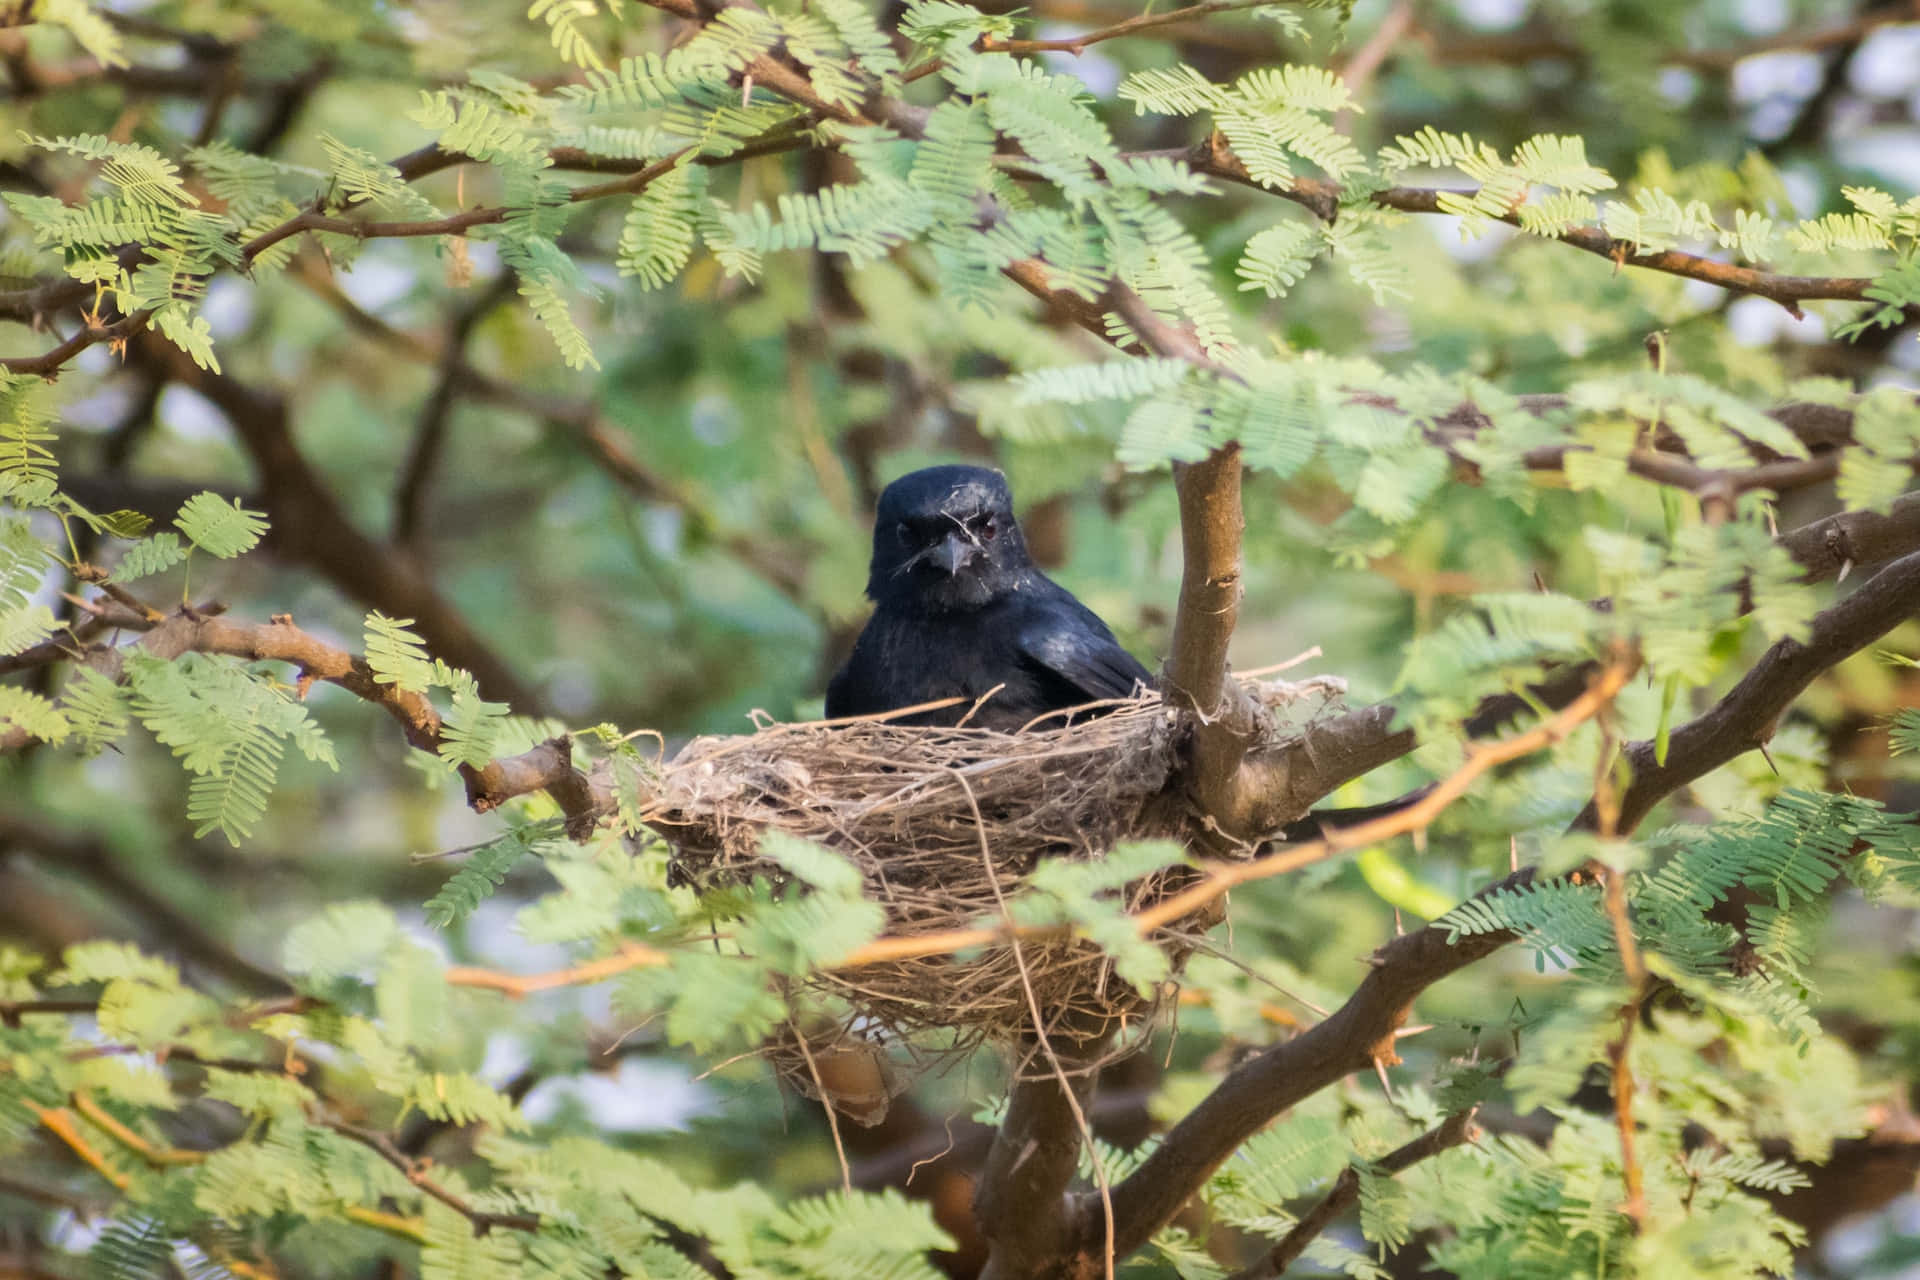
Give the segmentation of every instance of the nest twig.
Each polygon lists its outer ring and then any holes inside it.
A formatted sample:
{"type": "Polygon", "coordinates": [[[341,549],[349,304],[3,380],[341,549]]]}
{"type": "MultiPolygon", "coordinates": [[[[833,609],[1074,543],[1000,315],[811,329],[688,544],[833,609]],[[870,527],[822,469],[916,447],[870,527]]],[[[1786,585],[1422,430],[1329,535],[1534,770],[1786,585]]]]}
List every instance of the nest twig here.
{"type": "MultiPolygon", "coordinates": [[[[983,729],[903,726],[881,720],[833,724],[769,724],[753,735],[695,738],[651,781],[644,819],[673,845],[675,874],[700,886],[743,883],[758,875],[781,880],[785,871],[761,853],[764,832],[777,830],[834,848],[853,863],[886,913],[888,937],[970,928],[1002,915],[995,885],[1011,889],[1044,858],[1100,858],[1124,840],[1187,836],[1191,818],[1174,782],[1187,720],[1153,694],[1114,704],[1098,717],[1012,734],[983,729]]],[[[1012,1043],[1032,1038],[1034,1006],[1042,1009],[1056,1040],[1091,1026],[1106,1031],[1151,1012],[1152,1003],[1114,975],[1110,958],[1090,941],[1064,936],[1003,945],[819,971],[799,981],[833,1016],[834,1029],[792,1055],[790,1077],[808,1091],[818,1068],[804,1059],[833,1051],[847,1033],[922,1055],[920,1069],[985,1039],[1012,1043]]],[[[1192,872],[1176,866],[1127,887],[1125,907],[1138,912],[1186,884],[1192,872]]],[[[1182,957],[1189,948],[1178,936],[1200,932],[1209,921],[1171,922],[1162,943],[1182,957]]]]}

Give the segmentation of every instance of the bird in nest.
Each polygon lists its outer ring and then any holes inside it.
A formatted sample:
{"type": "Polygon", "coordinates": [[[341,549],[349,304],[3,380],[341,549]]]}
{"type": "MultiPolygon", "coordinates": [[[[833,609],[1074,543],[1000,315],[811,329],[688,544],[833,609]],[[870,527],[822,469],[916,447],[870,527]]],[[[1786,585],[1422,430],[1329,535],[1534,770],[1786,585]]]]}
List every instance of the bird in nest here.
{"type": "Polygon", "coordinates": [[[978,727],[1013,732],[1051,714],[1099,701],[1126,698],[1155,684],[1152,674],[1122,646],[1099,617],[1040,570],[1028,552],[1005,478],[998,470],[950,464],[914,471],[886,486],[878,504],[867,593],[876,609],[828,690],[825,713],[832,718],[879,713],[945,699],[960,700],[899,717],[897,723],[978,727]]]}
{"type": "MultiPolygon", "coordinates": [[[[1067,590],[1048,578],[1032,560],[1013,510],[1011,492],[1000,471],[968,465],[945,465],[914,471],[887,485],[878,502],[867,594],[876,608],[828,690],[825,710],[829,719],[878,714],[931,702],[942,704],[899,716],[894,723],[976,727],[1011,732],[1034,726],[1058,727],[1075,707],[1133,696],[1158,685],[1152,674],[1120,644],[1106,624],[1067,590]]],[[[1395,812],[1424,795],[1424,788],[1394,800],[1365,807],[1320,809],[1274,833],[1294,842],[1395,812]]]]}

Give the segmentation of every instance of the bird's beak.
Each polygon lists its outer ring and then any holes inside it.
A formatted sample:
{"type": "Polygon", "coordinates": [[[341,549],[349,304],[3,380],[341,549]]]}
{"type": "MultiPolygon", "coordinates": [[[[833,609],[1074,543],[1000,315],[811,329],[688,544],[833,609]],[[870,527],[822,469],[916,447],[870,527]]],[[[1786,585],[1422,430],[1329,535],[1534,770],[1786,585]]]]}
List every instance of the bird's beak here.
{"type": "Polygon", "coordinates": [[[929,550],[927,557],[930,563],[945,576],[953,577],[975,558],[979,550],[976,544],[957,530],[948,534],[941,543],[929,550]]]}

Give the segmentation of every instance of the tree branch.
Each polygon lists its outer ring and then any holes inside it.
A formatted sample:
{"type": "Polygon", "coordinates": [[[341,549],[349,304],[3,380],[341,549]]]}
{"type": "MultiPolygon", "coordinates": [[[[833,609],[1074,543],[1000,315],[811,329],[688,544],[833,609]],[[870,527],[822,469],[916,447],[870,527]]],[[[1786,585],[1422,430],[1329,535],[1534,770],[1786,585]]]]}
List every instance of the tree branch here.
{"type": "MultiPolygon", "coordinates": [[[[282,975],[246,959],[206,927],[199,916],[179,908],[137,878],[103,838],[61,832],[22,817],[0,814],[0,847],[10,846],[31,852],[50,866],[91,880],[153,927],[158,947],[183,954],[252,994],[280,994],[292,990],[282,975]]],[[[0,1005],[0,1022],[5,1020],[6,1008],[0,1005]]]]}
{"type": "Polygon", "coordinates": [[[258,390],[228,375],[202,369],[177,347],[149,335],[139,343],[139,354],[172,380],[202,393],[220,409],[254,464],[271,521],[270,541],[286,558],[312,567],[350,598],[398,617],[412,617],[434,654],[474,675],[484,692],[525,712],[537,710],[540,700],[437,588],[417,561],[366,536],[349,521],[320,475],[311,466],[294,439],[286,399],[277,393],[258,390]]]}
{"type": "MultiPolygon", "coordinates": [[[[1551,238],[1621,266],[1641,268],[1705,282],[1738,293],[1753,294],[1776,302],[1798,319],[1801,302],[1816,300],[1865,301],[1872,277],[1828,277],[1791,275],[1736,265],[1677,250],[1640,252],[1631,243],[1610,237],[1602,227],[1577,226],[1551,238]]],[[[1304,206],[1325,222],[1335,221],[1344,193],[1340,185],[1330,180],[1303,178],[1286,187],[1270,187],[1256,180],[1217,132],[1190,148],[1132,153],[1133,158],[1160,156],[1183,161],[1196,171],[1260,190],[1304,206]]],[[[1472,196],[1472,188],[1452,192],[1438,188],[1392,187],[1371,193],[1367,199],[1379,207],[1415,214],[1446,214],[1440,198],[1448,194],[1472,196]]],[[[1507,212],[1494,220],[1520,227],[1518,212],[1507,212]]],[[[1018,173],[1019,161],[1008,166],[1018,173]]]]}
{"type": "MultiPolygon", "coordinates": [[[[1497,951],[1514,939],[1507,933],[1452,935],[1434,923],[1388,942],[1371,959],[1369,973],[1346,1004],[1314,1028],[1257,1055],[1237,1068],[1168,1134],[1163,1142],[1112,1194],[1121,1255],[1140,1246],[1202,1187],[1215,1168],[1248,1137],[1284,1110],[1355,1070],[1396,1059],[1391,1035],[1408,1017],[1413,999],[1427,987],[1497,951]]],[[[1616,830],[1627,835],[1659,800],[1764,741],[1778,717],[1815,677],[1920,611],[1920,552],[1890,564],[1850,597],[1815,617],[1808,642],[1781,641],[1710,711],[1671,733],[1667,766],[1656,766],[1652,742],[1634,742],[1624,750],[1635,776],[1619,805],[1616,830]]],[[[1100,1214],[1082,1200],[1076,1211],[1075,1251],[1084,1261],[1099,1247],[1100,1214]]],[[[1526,868],[1480,891],[1480,898],[1533,883],[1533,870],[1526,868]]],[[[1599,811],[1591,804],[1575,821],[1576,828],[1598,829],[1599,811]]]]}
{"type": "Polygon", "coordinates": [[[504,1213],[481,1210],[433,1179],[429,1173],[431,1161],[417,1160],[400,1150],[388,1134],[330,1118],[320,1118],[319,1124],[370,1149],[402,1173],[411,1184],[469,1220],[476,1236],[484,1236],[496,1227],[525,1232],[538,1232],[541,1225],[540,1215],[530,1213],[504,1213]]]}
{"type": "Polygon", "coordinates": [[[463,372],[468,368],[464,349],[478,323],[513,290],[513,273],[505,270],[478,295],[456,311],[443,344],[434,385],[418,416],[412,441],[393,498],[392,539],[397,546],[417,549],[421,538],[426,493],[434,471],[439,462],[463,372]]]}
{"type": "Polygon", "coordinates": [[[981,41],[983,51],[1021,54],[1054,51],[1080,54],[1089,46],[1109,40],[1138,34],[1144,31],[1196,21],[1216,13],[1238,11],[1271,4],[1274,0],[1210,0],[1159,14],[1147,13],[1120,20],[1100,29],[1079,36],[1057,39],[1021,39],[1001,40],[988,37],[981,41]]]}
{"type": "MultiPolygon", "coordinates": [[[[291,663],[307,677],[331,683],[387,710],[399,724],[409,745],[436,755],[442,732],[441,718],[425,696],[376,680],[365,660],[299,629],[288,615],[278,615],[266,624],[248,624],[183,610],[150,627],[137,645],[166,661],[190,651],[291,663]]],[[[483,813],[516,796],[544,790],[551,794],[567,819],[569,833],[582,839],[610,808],[610,798],[571,763],[571,740],[559,737],[515,756],[494,759],[481,768],[459,765],[470,806],[483,813]]],[[[108,649],[93,656],[92,665],[117,679],[125,655],[121,649],[108,649]]],[[[142,620],[128,619],[127,626],[141,630],[142,620]]]]}
{"type": "MultiPolygon", "coordinates": [[[[1903,622],[1920,616],[1920,551],[1890,563],[1847,598],[1813,618],[1807,641],[1779,640],[1712,709],[1670,733],[1665,765],[1658,762],[1653,741],[1634,741],[1623,749],[1634,779],[1620,799],[1619,830],[1629,832],[1666,796],[1772,738],[1780,717],[1815,678],[1903,622]]],[[[1594,827],[1600,814],[1591,804],[1581,817],[1582,824],[1594,827]]]]}

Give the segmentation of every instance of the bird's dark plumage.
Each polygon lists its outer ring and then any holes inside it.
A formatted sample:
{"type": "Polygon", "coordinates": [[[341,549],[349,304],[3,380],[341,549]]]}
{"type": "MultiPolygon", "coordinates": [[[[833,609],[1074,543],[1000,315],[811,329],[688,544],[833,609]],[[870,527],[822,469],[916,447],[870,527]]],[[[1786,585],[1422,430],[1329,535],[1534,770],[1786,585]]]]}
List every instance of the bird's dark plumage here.
{"type": "Polygon", "coordinates": [[[877,606],[848,660],[829,686],[826,705],[828,717],[871,714],[957,696],[967,701],[902,717],[902,723],[971,725],[1015,731],[1041,716],[1099,700],[1126,697],[1154,679],[1095,614],[1039,570],[1028,553],[1003,475],[973,466],[939,466],[910,473],[889,485],[879,501],[867,593],[877,606]]]}
{"type": "MultiPolygon", "coordinates": [[[[953,697],[964,701],[897,718],[900,724],[971,725],[1013,732],[1049,715],[1093,702],[1128,696],[1156,681],[1092,611],[1038,570],[1028,553],[1003,475],[990,469],[958,465],[928,468],[905,475],[886,488],[878,505],[868,592],[876,607],[847,662],[829,684],[825,709],[830,718],[881,713],[953,697]]],[[[1364,808],[1317,810],[1274,834],[1288,841],[1303,841],[1403,809],[1430,790],[1424,787],[1394,801],[1364,808]]]]}

